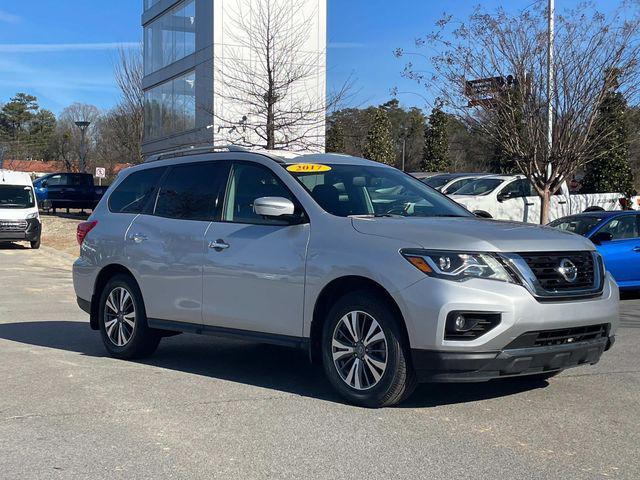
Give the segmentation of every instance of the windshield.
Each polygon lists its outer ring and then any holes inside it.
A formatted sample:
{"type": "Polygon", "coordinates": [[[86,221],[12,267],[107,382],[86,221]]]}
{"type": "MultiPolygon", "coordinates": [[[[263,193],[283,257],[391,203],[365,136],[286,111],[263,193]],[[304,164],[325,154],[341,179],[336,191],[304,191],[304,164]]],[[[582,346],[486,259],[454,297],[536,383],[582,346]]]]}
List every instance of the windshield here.
{"type": "Polygon", "coordinates": [[[17,209],[33,208],[35,205],[34,197],[32,188],[30,186],[10,185],[0,185],[0,208],[19,208],[17,209]]]}
{"type": "Polygon", "coordinates": [[[569,217],[556,220],[550,223],[549,226],[561,230],[582,235],[584,236],[602,221],[602,217],[586,216],[580,217],[569,217]]]}
{"type": "Polygon", "coordinates": [[[478,179],[469,183],[468,183],[461,188],[455,191],[455,195],[486,195],[490,193],[505,181],[502,179],[494,179],[488,178],[486,179],[478,179]]]}
{"type": "Polygon", "coordinates": [[[447,183],[451,180],[451,176],[445,175],[447,176],[435,176],[424,179],[422,182],[431,187],[437,189],[441,187],[447,183]]]}
{"type": "Polygon", "coordinates": [[[442,193],[447,194],[455,194],[459,189],[468,184],[476,180],[475,178],[463,178],[452,183],[445,189],[442,190],[442,193]]]}
{"type": "Polygon", "coordinates": [[[331,214],[343,217],[352,216],[399,216],[416,217],[467,216],[471,215],[467,210],[412,177],[394,169],[384,167],[345,165],[330,165],[330,170],[321,172],[289,172],[298,179],[322,208],[331,214]]]}

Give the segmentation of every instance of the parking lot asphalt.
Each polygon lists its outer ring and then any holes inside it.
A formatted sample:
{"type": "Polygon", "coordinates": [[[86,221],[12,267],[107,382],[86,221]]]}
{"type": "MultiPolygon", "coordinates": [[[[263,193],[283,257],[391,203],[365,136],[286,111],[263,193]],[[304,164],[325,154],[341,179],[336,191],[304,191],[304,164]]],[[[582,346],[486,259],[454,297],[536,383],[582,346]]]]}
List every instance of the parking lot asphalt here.
{"type": "Polygon", "coordinates": [[[576,368],[534,387],[510,380],[485,384],[421,385],[412,399],[396,408],[370,410],[346,405],[332,391],[318,368],[310,365],[304,353],[283,348],[186,335],[165,339],[154,357],[140,362],[117,361],[106,356],[98,333],[89,330],[87,316],[76,306],[70,274],[71,257],[47,249],[36,251],[0,244],[0,479],[111,479],[210,478],[229,479],[441,479],[516,478],[539,479],[640,478],[640,299],[625,300],[622,305],[622,326],[615,345],[596,366],[576,368]]]}

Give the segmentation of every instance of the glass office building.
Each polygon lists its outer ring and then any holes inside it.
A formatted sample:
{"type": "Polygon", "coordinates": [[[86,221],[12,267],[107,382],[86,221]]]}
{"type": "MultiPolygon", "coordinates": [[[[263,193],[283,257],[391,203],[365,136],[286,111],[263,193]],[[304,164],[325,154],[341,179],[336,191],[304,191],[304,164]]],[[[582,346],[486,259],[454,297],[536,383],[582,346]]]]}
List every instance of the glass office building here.
{"type": "MultiPolygon", "coordinates": [[[[241,7],[244,14],[250,15],[255,1],[289,2],[294,0],[143,0],[142,24],[144,35],[144,76],[143,80],[145,123],[142,151],[144,156],[182,147],[215,143],[238,143],[232,138],[223,136],[234,128],[221,118],[243,119],[250,115],[242,101],[231,101],[221,93],[223,89],[221,80],[216,83],[216,71],[223,67],[229,52],[237,48],[232,11],[241,7]]],[[[310,31],[309,49],[318,52],[318,82],[299,86],[300,90],[292,93],[304,96],[313,95],[324,100],[324,52],[326,48],[326,0],[305,0],[305,7],[314,19],[310,31]]],[[[255,58],[248,56],[239,60],[254,62],[255,58]]],[[[324,127],[320,132],[324,142],[324,127]]]]}

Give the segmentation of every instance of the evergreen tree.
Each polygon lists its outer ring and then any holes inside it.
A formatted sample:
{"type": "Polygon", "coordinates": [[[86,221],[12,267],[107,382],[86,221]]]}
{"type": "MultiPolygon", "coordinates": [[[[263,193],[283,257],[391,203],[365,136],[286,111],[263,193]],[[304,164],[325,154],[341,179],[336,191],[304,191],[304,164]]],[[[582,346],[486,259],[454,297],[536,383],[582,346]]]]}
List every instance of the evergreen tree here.
{"type": "Polygon", "coordinates": [[[39,108],[36,97],[23,93],[17,93],[15,97],[11,98],[9,102],[4,105],[0,111],[0,124],[8,135],[13,139],[16,139],[19,133],[23,131],[28,123],[32,120],[39,108]]]}
{"type": "Polygon", "coordinates": [[[340,120],[331,122],[327,130],[326,145],[326,152],[331,153],[345,153],[346,149],[345,134],[344,129],[340,120]]]}
{"type": "Polygon", "coordinates": [[[420,167],[422,171],[439,172],[446,172],[450,170],[450,164],[448,154],[449,149],[447,131],[448,119],[447,115],[442,109],[439,104],[432,111],[427,125],[425,128],[425,143],[423,157],[420,167]]]}
{"type": "Polygon", "coordinates": [[[597,150],[593,152],[591,161],[587,164],[582,191],[586,193],[609,192],[617,192],[625,194],[629,197],[635,195],[633,176],[629,161],[629,152],[630,146],[629,131],[626,119],[627,105],[626,99],[621,93],[611,90],[604,98],[599,108],[599,114],[594,127],[596,137],[604,139],[597,143],[597,150]]]}
{"type": "Polygon", "coordinates": [[[369,126],[363,151],[365,158],[389,165],[395,165],[395,152],[391,130],[391,123],[387,112],[381,108],[371,108],[369,111],[369,126]]]}

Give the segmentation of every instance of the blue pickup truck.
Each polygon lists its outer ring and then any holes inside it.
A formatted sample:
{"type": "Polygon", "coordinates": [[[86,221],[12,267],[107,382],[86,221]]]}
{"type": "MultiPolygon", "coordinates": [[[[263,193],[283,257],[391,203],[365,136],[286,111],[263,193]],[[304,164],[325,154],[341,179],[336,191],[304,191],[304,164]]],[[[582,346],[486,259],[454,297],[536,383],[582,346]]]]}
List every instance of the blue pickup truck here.
{"type": "Polygon", "coordinates": [[[50,210],[55,214],[57,209],[63,208],[68,209],[94,209],[99,202],[107,188],[95,186],[92,174],[63,172],[50,174],[40,178],[33,182],[36,195],[39,203],[44,210],[50,210]]]}

